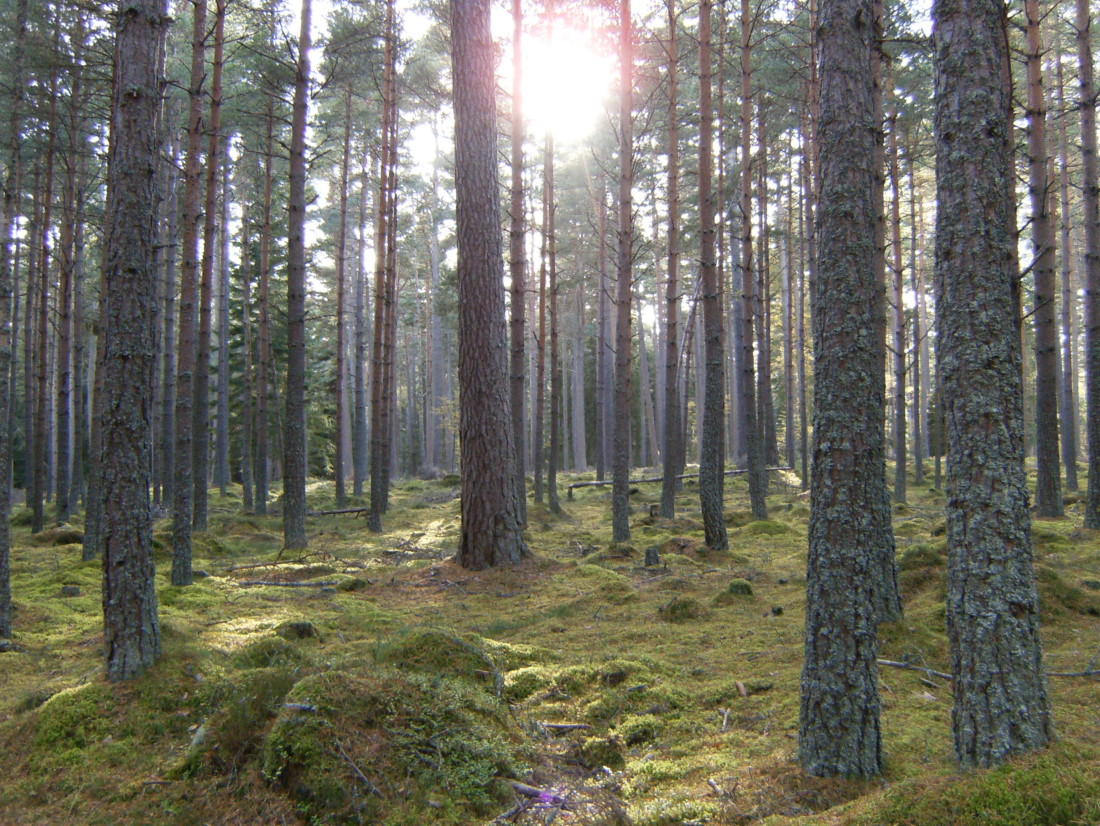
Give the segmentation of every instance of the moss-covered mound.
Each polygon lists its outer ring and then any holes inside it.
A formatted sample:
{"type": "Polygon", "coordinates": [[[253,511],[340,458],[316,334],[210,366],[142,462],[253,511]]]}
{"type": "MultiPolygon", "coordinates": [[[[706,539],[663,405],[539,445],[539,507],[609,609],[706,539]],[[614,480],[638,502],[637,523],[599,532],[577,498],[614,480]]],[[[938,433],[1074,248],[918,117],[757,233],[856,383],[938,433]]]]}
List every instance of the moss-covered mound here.
{"type": "Polygon", "coordinates": [[[307,816],[323,816],[326,823],[468,823],[488,813],[507,793],[501,779],[516,775],[523,758],[522,738],[506,709],[489,694],[462,680],[405,673],[383,667],[356,672],[329,672],[305,678],[294,686],[263,743],[261,767],[264,777],[291,793],[307,816]]]}

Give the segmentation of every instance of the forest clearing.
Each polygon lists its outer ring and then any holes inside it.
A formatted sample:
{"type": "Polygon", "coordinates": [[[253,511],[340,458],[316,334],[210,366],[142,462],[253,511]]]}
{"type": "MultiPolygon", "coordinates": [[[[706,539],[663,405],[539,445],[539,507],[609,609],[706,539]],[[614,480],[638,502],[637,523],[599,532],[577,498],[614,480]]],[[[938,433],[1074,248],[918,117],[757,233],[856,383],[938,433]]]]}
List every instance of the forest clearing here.
{"type": "MultiPolygon", "coordinates": [[[[241,515],[237,488],[224,500],[211,491],[211,528],[195,538],[195,584],[179,588],[168,583],[169,520],[156,524],[157,586],[164,650],[161,662],[138,680],[113,685],[103,680],[99,561],[80,562],[80,522],[30,536],[26,510],[15,512],[13,567],[17,646],[1,655],[6,687],[0,700],[0,822],[7,824],[490,823],[548,824],[829,823],[874,824],[1068,824],[1100,821],[1100,728],[1097,677],[1050,677],[1057,743],[993,770],[958,773],[951,751],[951,682],[917,670],[879,669],[886,772],[880,780],[817,779],[804,774],[795,762],[809,508],[794,478],[777,475],[770,486],[768,521],[751,522],[743,477],[727,484],[728,552],[706,551],[694,480],[685,481],[675,521],[650,517],[660,486],[639,484],[631,496],[633,543],[611,543],[607,489],[579,488],[560,517],[530,502],[528,539],[535,557],[519,567],[469,572],[450,562],[459,528],[456,477],[395,485],[387,534],[372,534],[354,514],[309,519],[309,550],[299,558],[281,550],[280,517],[241,515]],[[508,778],[544,793],[542,801],[514,791],[508,778]],[[650,547],[660,549],[659,566],[642,565],[650,547]]],[[[1096,669],[1100,619],[1100,533],[1082,530],[1074,496],[1064,518],[1034,523],[1045,667],[1053,673],[1096,669]]],[[[944,626],[945,550],[941,492],[910,483],[910,503],[893,512],[905,618],[880,627],[880,658],[943,672],[949,662],[944,626]]],[[[310,482],[308,496],[314,511],[333,507],[332,483],[310,482]]]]}

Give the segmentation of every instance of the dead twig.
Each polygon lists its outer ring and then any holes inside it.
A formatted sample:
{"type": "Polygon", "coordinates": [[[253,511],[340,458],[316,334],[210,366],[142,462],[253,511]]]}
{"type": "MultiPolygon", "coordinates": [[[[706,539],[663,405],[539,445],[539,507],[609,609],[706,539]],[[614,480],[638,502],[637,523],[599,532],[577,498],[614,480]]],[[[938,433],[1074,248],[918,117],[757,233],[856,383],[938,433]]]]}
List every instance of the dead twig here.
{"type": "Polygon", "coordinates": [[[383,795],[379,789],[366,776],[353,760],[347,754],[339,740],[335,739],[334,741],[339,751],[339,756],[353,771],[369,792],[381,798],[383,795]]]}
{"type": "Polygon", "coordinates": [[[915,665],[910,663],[878,659],[877,664],[897,668],[904,670],[911,670],[920,672],[949,681],[953,681],[953,676],[947,673],[934,670],[930,668],[915,665]]]}
{"type": "Polygon", "coordinates": [[[339,583],[335,581],[307,582],[285,582],[254,580],[240,581],[237,584],[241,586],[255,586],[288,587],[295,588],[304,587],[334,587],[339,583]]]}

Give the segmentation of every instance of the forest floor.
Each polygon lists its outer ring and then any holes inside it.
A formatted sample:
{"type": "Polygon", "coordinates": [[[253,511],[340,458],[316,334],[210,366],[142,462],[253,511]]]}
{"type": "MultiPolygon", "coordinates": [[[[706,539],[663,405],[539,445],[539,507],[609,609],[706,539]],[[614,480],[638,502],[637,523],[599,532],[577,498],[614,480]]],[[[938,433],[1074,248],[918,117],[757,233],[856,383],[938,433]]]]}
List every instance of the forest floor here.
{"type": "MultiPolygon", "coordinates": [[[[794,478],[772,480],[769,521],[750,522],[744,479],[734,477],[726,488],[731,550],[707,553],[692,479],[678,498],[678,520],[650,517],[660,486],[637,485],[630,545],[610,543],[609,488],[587,487],[566,500],[563,485],[589,476],[563,481],[562,516],[529,504],[529,542],[535,558],[517,569],[472,573],[450,563],[459,532],[458,478],[398,483],[381,536],[368,533],[365,519],[345,514],[310,518],[310,550],[299,558],[282,553],[279,519],[239,514],[239,498],[211,493],[211,527],[195,539],[196,584],[182,589],[168,584],[170,523],[156,523],[162,661],[145,677],[117,686],[103,681],[99,562],[80,563],[80,522],[31,536],[25,510],[14,515],[15,645],[0,654],[0,824],[17,824],[599,824],[1069,824],[1100,823],[1100,680],[1080,677],[1050,677],[1058,743],[992,771],[957,772],[952,761],[949,681],[927,673],[884,666],[880,673],[886,776],[874,782],[808,779],[795,763],[802,639],[808,506],[794,478]],[[660,567],[642,565],[648,547],[660,549],[660,567]]],[[[1100,647],[1100,534],[1081,530],[1080,506],[1071,494],[1066,519],[1035,521],[1034,530],[1045,666],[1052,673],[1095,669],[1100,647]]],[[[880,658],[948,671],[950,664],[944,628],[945,554],[941,491],[910,484],[909,504],[894,507],[905,618],[881,628],[880,658]]],[[[316,483],[308,492],[314,509],[332,508],[332,484],[316,483]]]]}

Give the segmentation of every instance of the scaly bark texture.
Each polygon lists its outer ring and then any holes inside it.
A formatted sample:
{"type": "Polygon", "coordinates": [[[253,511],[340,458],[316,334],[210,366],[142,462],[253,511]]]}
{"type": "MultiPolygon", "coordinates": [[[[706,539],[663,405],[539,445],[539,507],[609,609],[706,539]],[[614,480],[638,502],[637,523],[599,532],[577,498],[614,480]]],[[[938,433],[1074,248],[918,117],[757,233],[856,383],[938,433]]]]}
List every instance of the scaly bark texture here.
{"type": "Polygon", "coordinates": [[[813,300],[814,358],[814,409],[806,616],[799,735],[799,762],[812,775],[868,777],[882,773],[882,756],[876,657],[876,627],[881,618],[884,592],[877,551],[891,538],[884,458],[883,316],[874,264],[875,170],[876,125],[874,119],[872,52],[874,45],[871,0],[826,0],[821,4],[817,58],[820,72],[818,258],[813,300]]]}
{"type": "Polygon", "coordinates": [[[159,125],[163,47],[169,22],[165,0],[121,0],[118,15],[108,170],[108,197],[105,215],[106,246],[100,326],[105,397],[100,416],[101,446],[96,461],[101,470],[99,493],[102,505],[103,602],[107,677],[113,681],[135,678],[153,664],[161,653],[154,574],[150,498],[151,419],[155,350],[154,341],[156,211],[148,208],[155,200],[155,178],[161,143],[159,125]]]}
{"type": "Polygon", "coordinates": [[[990,766],[1011,755],[1046,745],[1053,733],[1038,636],[1038,601],[1033,571],[1023,445],[1021,357],[1011,265],[1011,248],[1014,244],[1012,143],[1010,134],[1011,92],[1007,80],[1008,49],[1004,3],[999,0],[937,0],[933,7],[935,58],[935,121],[938,212],[936,234],[937,357],[943,397],[947,443],[946,501],[948,557],[947,625],[954,679],[953,728],[956,758],[962,766],[990,766]]]}
{"type": "Polygon", "coordinates": [[[1086,380],[1086,427],[1088,450],[1088,482],[1084,526],[1091,529],[1100,529],[1100,177],[1098,173],[1096,131],[1096,91],[1093,74],[1094,68],[1090,37],[1091,23],[1089,0],[1076,0],[1076,42],[1078,57],[1080,91],[1078,100],[1081,114],[1082,192],[1085,245],[1084,254],[1085,268],[1083,280],[1086,292],[1085,320],[1087,348],[1085,358],[1086,380]]]}
{"type": "Polygon", "coordinates": [[[741,104],[740,109],[741,143],[740,210],[741,232],[740,243],[742,279],[741,311],[740,402],[742,409],[741,421],[748,473],[747,474],[751,508],[754,519],[767,519],[766,495],[767,487],[763,441],[757,413],[756,372],[753,364],[754,320],[756,309],[752,230],[752,206],[751,115],[752,111],[751,50],[752,17],[749,0],[741,0],[741,104]]]}
{"type": "Polygon", "coordinates": [[[1043,90],[1041,61],[1043,57],[1038,0],[1025,0],[1024,7],[1027,18],[1027,102],[1029,187],[1035,294],[1034,312],[1036,375],[1036,434],[1035,451],[1037,460],[1036,515],[1043,517],[1061,517],[1064,512],[1061,489],[1058,420],[1058,385],[1059,363],[1056,300],[1056,257],[1053,219],[1050,208],[1051,203],[1046,131],[1046,104],[1043,90]]]}
{"type": "Polygon", "coordinates": [[[496,151],[495,61],[488,0],[453,0],[451,6],[455,128],[455,171],[458,256],[460,423],[462,471],[461,514],[461,541],[456,560],[462,567],[476,570],[517,563],[529,555],[518,516],[508,382],[508,340],[504,313],[503,262],[496,151]]]}
{"type": "Polygon", "coordinates": [[[711,94],[712,69],[711,48],[711,21],[712,5],[710,0],[700,2],[699,49],[700,115],[698,176],[700,207],[700,262],[705,342],[704,403],[702,413],[702,436],[699,471],[699,490],[706,545],[713,550],[725,550],[729,546],[723,510],[724,471],[724,389],[725,379],[724,368],[723,323],[716,266],[715,219],[715,195],[712,184],[713,174],[713,110],[711,94]]]}
{"type": "Polygon", "coordinates": [[[632,95],[633,73],[632,24],[630,0],[620,0],[619,56],[620,60],[619,167],[618,237],[614,379],[614,402],[612,446],[612,538],[616,543],[630,539],[629,508],[631,349],[632,264],[633,250],[633,217],[631,196],[633,163],[632,95]]]}
{"type": "Polygon", "coordinates": [[[513,32],[513,76],[511,118],[511,180],[510,197],[509,268],[511,283],[510,329],[510,399],[515,457],[514,469],[518,514],[521,525],[526,523],[525,443],[524,435],[525,361],[526,309],[526,271],[523,196],[523,148],[524,130],[522,100],[522,57],[523,23],[522,0],[512,0],[513,32]]]}
{"type": "Polygon", "coordinates": [[[306,174],[305,139],[310,74],[311,22],[310,18],[311,0],[303,0],[292,113],[289,180],[287,268],[288,295],[287,314],[287,377],[285,407],[283,518],[284,545],[285,549],[303,549],[307,544],[305,525],[306,502],[305,349],[305,245],[306,174]]]}
{"type": "Polygon", "coordinates": [[[678,50],[676,37],[677,27],[676,0],[666,0],[668,16],[669,37],[666,45],[668,65],[668,108],[667,169],[668,235],[665,328],[664,339],[665,352],[664,361],[665,377],[663,466],[660,511],[661,518],[672,519],[675,515],[675,496],[679,482],[677,476],[682,472],[684,447],[679,398],[679,354],[680,280],[679,149],[677,91],[678,50]]]}
{"type": "Polygon", "coordinates": [[[23,65],[27,24],[27,0],[20,0],[17,6],[16,37],[12,53],[13,82],[9,107],[10,127],[9,159],[3,192],[3,235],[0,239],[0,638],[9,638],[12,633],[12,614],[10,568],[10,488],[8,477],[11,460],[11,430],[7,425],[11,407],[11,384],[7,378],[11,369],[13,336],[11,303],[13,278],[12,253],[19,209],[21,182],[21,121],[23,98],[23,65]]]}
{"type": "Polygon", "coordinates": [[[175,420],[175,453],[173,463],[173,554],[171,580],[173,585],[190,585],[192,580],[193,447],[194,377],[196,366],[196,304],[198,296],[198,226],[200,219],[202,113],[207,0],[193,0],[193,23],[187,135],[184,168],[184,182],[181,283],[180,288],[175,420]]]}

